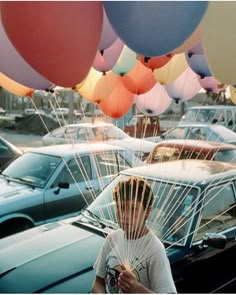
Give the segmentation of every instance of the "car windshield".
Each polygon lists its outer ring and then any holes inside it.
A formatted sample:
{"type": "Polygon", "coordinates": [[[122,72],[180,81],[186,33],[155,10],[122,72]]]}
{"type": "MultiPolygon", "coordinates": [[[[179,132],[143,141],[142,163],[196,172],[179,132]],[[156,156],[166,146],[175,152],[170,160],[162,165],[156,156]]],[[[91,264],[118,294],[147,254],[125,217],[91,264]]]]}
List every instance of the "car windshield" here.
{"type": "MultiPolygon", "coordinates": [[[[164,243],[184,245],[188,236],[196,207],[196,199],[198,195],[198,189],[185,185],[179,185],[156,180],[146,179],[151,184],[154,194],[154,200],[151,213],[147,221],[149,227],[164,243]]],[[[127,178],[129,176],[121,174],[108,185],[105,189],[88,208],[92,212],[101,219],[112,221],[117,225],[118,224],[115,207],[115,203],[112,198],[112,192],[118,182],[127,178]]]]}
{"type": "Polygon", "coordinates": [[[114,126],[99,126],[99,125],[97,126],[92,128],[93,135],[96,139],[105,140],[105,141],[108,140],[120,139],[129,138],[129,136],[124,132],[118,128],[114,126]]]}
{"type": "Polygon", "coordinates": [[[2,177],[7,177],[7,179],[23,183],[31,184],[37,187],[44,187],[46,184],[49,178],[55,170],[56,168],[62,160],[60,157],[31,152],[27,152],[17,159],[10,164],[2,173],[2,177]]]}
{"type": "Polygon", "coordinates": [[[233,150],[224,150],[216,152],[213,157],[214,160],[217,161],[229,162],[236,163],[236,149],[231,149],[233,150]]]}
{"type": "Polygon", "coordinates": [[[210,122],[208,123],[212,122],[212,121],[214,114],[214,110],[208,109],[191,109],[187,111],[183,117],[182,116],[181,122],[189,122],[187,121],[194,122],[206,122],[204,123],[210,122]]]}

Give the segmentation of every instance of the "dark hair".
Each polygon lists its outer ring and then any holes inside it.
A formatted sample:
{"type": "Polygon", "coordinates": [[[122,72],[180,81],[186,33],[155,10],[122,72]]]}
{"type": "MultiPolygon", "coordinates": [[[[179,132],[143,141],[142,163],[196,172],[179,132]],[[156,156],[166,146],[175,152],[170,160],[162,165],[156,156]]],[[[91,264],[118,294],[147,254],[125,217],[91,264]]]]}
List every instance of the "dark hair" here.
{"type": "Polygon", "coordinates": [[[119,182],[116,186],[113,191],[113,198],[116,202],[121,201],[132,200],[136,200],[140,202],[142,202],[144,209],[146,209],[151,206],[152,206],[154,195],[153,197],[153,192],[151,188],[151,185],[144,179],[140,177],[129,177],[129,178],[119,182]]]}

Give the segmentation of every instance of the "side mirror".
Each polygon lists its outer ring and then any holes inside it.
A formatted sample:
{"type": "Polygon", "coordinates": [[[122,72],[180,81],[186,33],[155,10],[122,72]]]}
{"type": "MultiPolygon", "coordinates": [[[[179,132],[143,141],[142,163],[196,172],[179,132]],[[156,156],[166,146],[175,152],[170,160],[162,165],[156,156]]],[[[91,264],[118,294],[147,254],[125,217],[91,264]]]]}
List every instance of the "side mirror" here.
{"type": "Polygon", "coordinates": [[[57,190],[54,191],[54,194],[58,195],[61,189],[69,189],[69,183],[67,182],[60,182],[59,181],[57,190]]]}
{"type": "Polygon", "coordinates": [[[224,249],[226,245],[227,239],[225,235],[218,234],[214,233],[206,233],[203,240],[201,247],[203,248],[209,246],[219,249],[224,249]]]}

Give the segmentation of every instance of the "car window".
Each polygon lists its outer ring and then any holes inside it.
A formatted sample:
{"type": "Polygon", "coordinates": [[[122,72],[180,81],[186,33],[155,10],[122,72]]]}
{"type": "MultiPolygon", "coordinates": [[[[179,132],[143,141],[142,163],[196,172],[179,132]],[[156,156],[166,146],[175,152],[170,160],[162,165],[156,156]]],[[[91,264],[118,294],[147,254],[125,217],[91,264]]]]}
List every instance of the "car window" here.
{"type": "Polygon", "coordinates": [[[112,153],[102,153],[94,155],[94,157],[98,173],[99,176],[102,177],[116,174],[120,171],[130,167],[130,166],[126,160],[124,160],[124,158],[119,155],[119,153],[114,152],[112,153]]]}
{"type": "Polygon", "coordinates": [[[90,157],[88,156],[84,156],[80,157],[76,157],[68,161],[67,165],[65,165],[59,175],[54,184],[54,186],[58,186],[59,182],[67,182],[70,184],[84,182],[91,180],[92,180],[92,171],[90,157]]]}
{"type": "Polygon", "coordinates": [[[216,152],[213,156],[213,159],[216,161],[220,161],[236,163],[236,149],[232,149],[234,150],[225,150],[216,152]]]}
{"type": "Polygon", "coordinates": [[[177,139],[175,138],[181,139],[185,138],[185,134],[186,132],[185,128],[176,128],[170,131],[165,134],[165,138],[170,139],[177,139]]]}
{"type": "Polygon", "coordinates": [[[0,139],[0,156],[3,157],[8,157],[14,154],[13,153],[0,139]]]}
{"type": "Polygon", "coordinates": [[[181,155],[181,159],[196,159],[200,160],[201,159],[205,159],[206,157],[206,156],[203,152],[199,151],[194,151],[193,149],[191,150],[186,150],[182,151],[181,155]]]}
{"type": "Polygon", "coordinates": [[[77,140],[77,130],[76,128],[68,127],[65,129],[65,138],[69,140],[77,140]]]}
{"type": "Polygon", "coordinates": [[[58,128],[52,131],[51,132],[52,136],[58,138],[65,138],[65,129],[63,126],[62,128],[58,128]]]}
{"type": "Polygon", "coordinates": [[[227,229],[232,227],[236,225],[236,210],[235,206],[236,202],[233,190],[232,184],[228,184],[223,186],[217,186],[207,191],[204,197],[204,202],[202,211],[202,215],[198,230],[194,240],[198,240],[203,237],[206,232],[211,232],[216,233],[227,229]]]}

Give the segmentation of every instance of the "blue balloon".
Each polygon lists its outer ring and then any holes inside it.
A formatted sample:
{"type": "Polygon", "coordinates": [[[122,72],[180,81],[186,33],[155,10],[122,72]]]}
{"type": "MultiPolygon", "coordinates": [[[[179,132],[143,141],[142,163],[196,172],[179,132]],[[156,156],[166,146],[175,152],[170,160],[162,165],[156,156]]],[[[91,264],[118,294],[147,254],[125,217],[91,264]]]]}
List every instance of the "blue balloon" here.
{"type": "Polygon", "coordinates": [[[212,76],[212,74],[208,66],[208,64],[206,58],[204,54],[190,54],[187,52],[186,51],[185,55],[187,62],[188,63],[190,68],[202,78],[212,76]]]}
{"type": "Polygon", "coordinates": [[[104,1],[104,7],[108,18],[114,30],[123,42],[130,48],[137,53],[141,54],[148,57],[161,56],[169,53],[180,46],[192,34],[199,24],[208,6],[208,1],[126,1],[104,1]]]}

